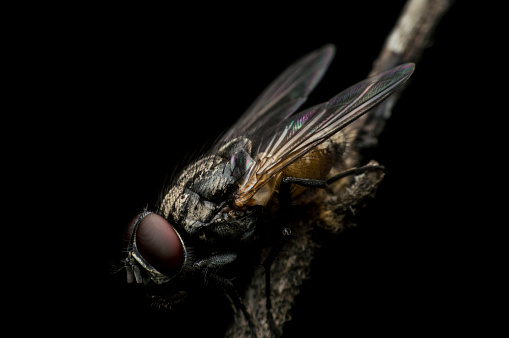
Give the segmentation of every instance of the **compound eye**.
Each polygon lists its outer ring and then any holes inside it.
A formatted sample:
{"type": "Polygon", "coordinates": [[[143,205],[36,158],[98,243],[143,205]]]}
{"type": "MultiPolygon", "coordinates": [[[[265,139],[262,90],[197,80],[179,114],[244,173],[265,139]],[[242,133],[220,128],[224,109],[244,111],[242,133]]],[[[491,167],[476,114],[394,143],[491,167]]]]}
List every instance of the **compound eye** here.
{"type": "Polygon", "coordinates": [[[165,275],[172,276],[179,272],[184,262],[184,252],[181,240],[172,226],[162,217],[154,213],[150,213],[141,220],[136,231],[136,245],[138,250],[144,259],[157,270],[165,275]]]}

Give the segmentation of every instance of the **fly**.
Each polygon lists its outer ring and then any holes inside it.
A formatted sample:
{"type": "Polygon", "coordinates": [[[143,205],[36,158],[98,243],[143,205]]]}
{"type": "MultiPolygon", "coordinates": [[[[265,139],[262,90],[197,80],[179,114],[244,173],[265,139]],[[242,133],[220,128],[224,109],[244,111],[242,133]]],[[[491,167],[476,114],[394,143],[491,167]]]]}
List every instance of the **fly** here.
{"type": "MultiPolygon", "coordinates": [[[[179,301],[187,294],[178,289],[190,284],[212,283],[225,290],[238,308],[251,320],[225,271],[236,262],[243,253],[242,248],[253,240],[259,232],[267,229],[263,220],[275,213],[267,211],[277,209],[279,213],[288,208],[289,201],[308,187],[323,188],[345,176],[358,174],[367,170],[381,170],[377,165],[349,169],[330,178],[330,172],[333,164],[340,161],[346,146],[340,131],[389,96],[406,82],[414,71],[414,63],[404,64],[357,83],[325,102],[302,111],[297,111],[321,79],[332,60],[335,50],[334,46],[327,45],[294,62],[261,94],[239,119],[201,158],[187,166],[164,191],[156,210],[142,212],[132,220],[127,229],[127,256],[124,260],[128,282],[158,286],[167,294],[166,298],[170,303],[179,301]]],[[[281,245],[277,244],[264,263],[266,271],[268,319],[271,323],[270,304],[270,267],[281,245]]],[[[283,237],[288,237],[290,230],[279,224],[276,233],[283,237]]]]}

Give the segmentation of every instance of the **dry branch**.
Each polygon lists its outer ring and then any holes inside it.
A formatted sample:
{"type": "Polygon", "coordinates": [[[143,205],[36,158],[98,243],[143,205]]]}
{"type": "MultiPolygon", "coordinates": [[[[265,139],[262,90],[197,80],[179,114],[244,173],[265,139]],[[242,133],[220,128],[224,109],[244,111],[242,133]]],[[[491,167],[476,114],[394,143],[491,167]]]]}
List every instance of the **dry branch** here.
{"type": "MultiPolygon", "coordinates": [[[[332,233],[337,233],[352,225],[352,215],[363,206],[366,200],[373,197],[379,184],[383,178],[383,174],[378,172],[371,172],[341,181],[329,190],[319,190],[306,194],[299,202],[305,207],[299,208],[299,213],[289,224],[293,235],[271,268],[273,316],[277,327],[282,330],[284,323],[291,319],[291,310],[295,296],[299,293],[303,281],[309,278],[310,265],[321,245],[312,234],[318,226],[332,233]]],[[[375,60],[371,75],[378,73],[405,62],[417,62],[429,42],[435,27],[452,2],[445,0],[410,0],[406,5],[395,27],[387,39],[379,57],[375,60]]],[[[359,155],[363,150],[376,144],[379,136],[399,95],[394,95],[350,126],[350,133],[356,135],[357,140],[353,144],[356,148],[349,152],[345,161],[348,167],[359,166],[359,155]]],[[[269,329],[266,317],[265,281],[263,269],[258,267],[246,292],[244,302],[253,318],[259,337],[273,337],[274,333],[269,329]]],[[[232,337],[248,337],[252,334],[243,315],[240,311],[235,314],[235,319],[225,336],[232,337]]]]}

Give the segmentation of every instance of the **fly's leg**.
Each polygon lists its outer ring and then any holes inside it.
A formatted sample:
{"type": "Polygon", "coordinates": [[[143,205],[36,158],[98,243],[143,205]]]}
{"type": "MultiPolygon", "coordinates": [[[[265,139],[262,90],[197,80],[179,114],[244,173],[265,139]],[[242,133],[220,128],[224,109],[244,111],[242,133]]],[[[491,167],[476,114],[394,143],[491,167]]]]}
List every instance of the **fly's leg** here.
{"type": "Polygon", "coordinates": [[[222,253],[224,254],[219,254],[213,255],[207,258],[198,260],[193,264],[194,268],[199,269],[197,270],[208,268],[219,268],[235,261],[237,257],[238,256],[234,253],[222,253]]]}
{"type": "Polygon", "coordinates": [[[274,318],[272,312],[272,305],[270,296],[271,290],[270,281],[271,271],[271,267],[278,254],[282,249],[289,238],[291,234],[291,230],[288,228],[283,228],[282,235],[276,246],[272,247],[270,251],[263,264],[265,272],[266,290],[266,306],[267,320],[270,328],[273,333],[277,336],[282,336],[280,331],[275,324],[274,318]]]}
{"type": "Polygon", "coordinates": [[[235,288],[230,279],[223,278],[213,272],[214,269],[218,269],[231,263],[236,260],[237,256],[235,253],[225,253],[221,254],[213,255],[207,258],[196,261],[193,266],[195,269],[204,271],[205,278],[219,286],[226,294],[236,308],[242,311],[247,321],[254,336],[256,337],[256,332],[253,320],[235,289],[235,288]],[[212,269],[212,273],[207,274],[207,272],[212,269]]]}
{"type": "MultiPolygon", "coordinates": [[[[265,289],[266,297],[266,313],[268,325],[273,333],[278,337],[282,335],[282,334],[275,324],[274,317],[272,312],[271,291],[271,267],[276,258],[283,248],[290,237],[291,233],[291,229],[284,227],[278,234],[279,237],[276,243],[271,249],[268,255],[263,262],[265,273],[266,291],[265,289]]],[[[290,189],[291,184],[286,183],[280,185],[279,196],[279,209],[278,216],[276,220],[276,224],[285,224],[286,217],[290,211],[291,194],[290,189]]]]}
{"type": "MultiPolygon", "coordinates": [[[[331,184],[342,178],[353,175],[357,175],[372,170],[385,171],[384,166],[368,165],[345,171],[326,180],[322,180],[290,177],[285,177],[282,181],[279,192],[279,204],[280,208],[278,221],[283,225],[284,217],[289,214],[291,192],[290,188],[292,183],[306,187],[325,188],[331,184]]],[[[266,281],[266,298],[267,320],[272,332],[278,336],[282,335],[281,334],[275,323],[271,309],[272,307],[270,296],[271,285],[270,280],[270,270],[273,263],[278,254],[282,249],[289,238],[291,233],[290,228],[284,228],[280,239],[277,243],[271,250],[268,255],[263,264],[264,265],[266,281]]]]}
{"type": "Polygon", "coordinates": [[[257,337],[256,330],[253,320],[251,316],[247,310],[242,300],[236,291],[231,281],[232,280],[222,278],[218,276],[214,276],[214,281],[220,285],[223,289],[227,296],[233,304],[236,309],[240,309],[244,315],[247,321],[251,331],[254,337],[257,337]]]}
{"type": "Polygon", "coordinates": [[[219,254],[213,255],[204,259],[197,260],[193,265],[196,270],[200,270],[203,272],[203,276],[206,283],[209,275],[214,275],[214,271],[223,267],[235,261],[238,256],[234,253],[223,253],[219,254]]]}
{"type": "Polygon", "coordinates": [[[331,184],[342,178],[353,175],[358,175],[367,171],[376,170],[381,171],[385,171],[385,167],[377,165],[368,165],[360,167],[351,169],[340,173],[326,180],[308,179],[304,178],[288,177],[283,178],[284,185],[292,183],[305,187],[326,188],[331,184]]]}

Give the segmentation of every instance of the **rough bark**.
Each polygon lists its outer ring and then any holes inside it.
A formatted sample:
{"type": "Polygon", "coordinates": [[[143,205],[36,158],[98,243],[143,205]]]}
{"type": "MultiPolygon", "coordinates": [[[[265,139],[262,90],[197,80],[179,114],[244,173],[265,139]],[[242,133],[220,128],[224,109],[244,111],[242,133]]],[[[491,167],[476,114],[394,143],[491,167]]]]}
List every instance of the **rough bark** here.
{"type": "MultiPolygon", "coordinates": [[[[384,174],[377,170],[343,180],[329,189],[323,190],[319,189],[305,194],[298,203],[302,205],[288,225],[292,230],[291,238],[272,266],[271,273],[272,288],[271,295],[274,321],[281,332],[285,322],[291,319],[291,311],[295,297],[299,293],[302,282],[309,278],[310,266],[321,244],[313,232],[319,229],[336,234],[353,225],[352,216],[363,207],[366,201],[374,196],[384,174]]],[[[410,0],[404,8],[397,23],[388,37],[379,57],[375,60],[370,76],[405,62],[417,63],[423,51],[427,47],[435,27],[452,3],[447,0],[410,0]]],[[[376,144],[378,136],[383,129],[386,121],[391,115],[391,111],[401,91],[351,125],[349,133],[356,135],[356,140],[353,144],[354,148],[346,154],[345,162],[347,167],[354,167],[364,163],[359,163],[362,151],[376,144]]],[[[245,294],[244,302],[247,309],[251,314],[259,337],[272,337],[276,336],[269,328],[266,315],[265,280],[263,267],[256,270],[245,294]]],[[[249,337],[253,335],[242,313],[238,310],[232,325],[225,335],[229,337],[249,337]]]]}

